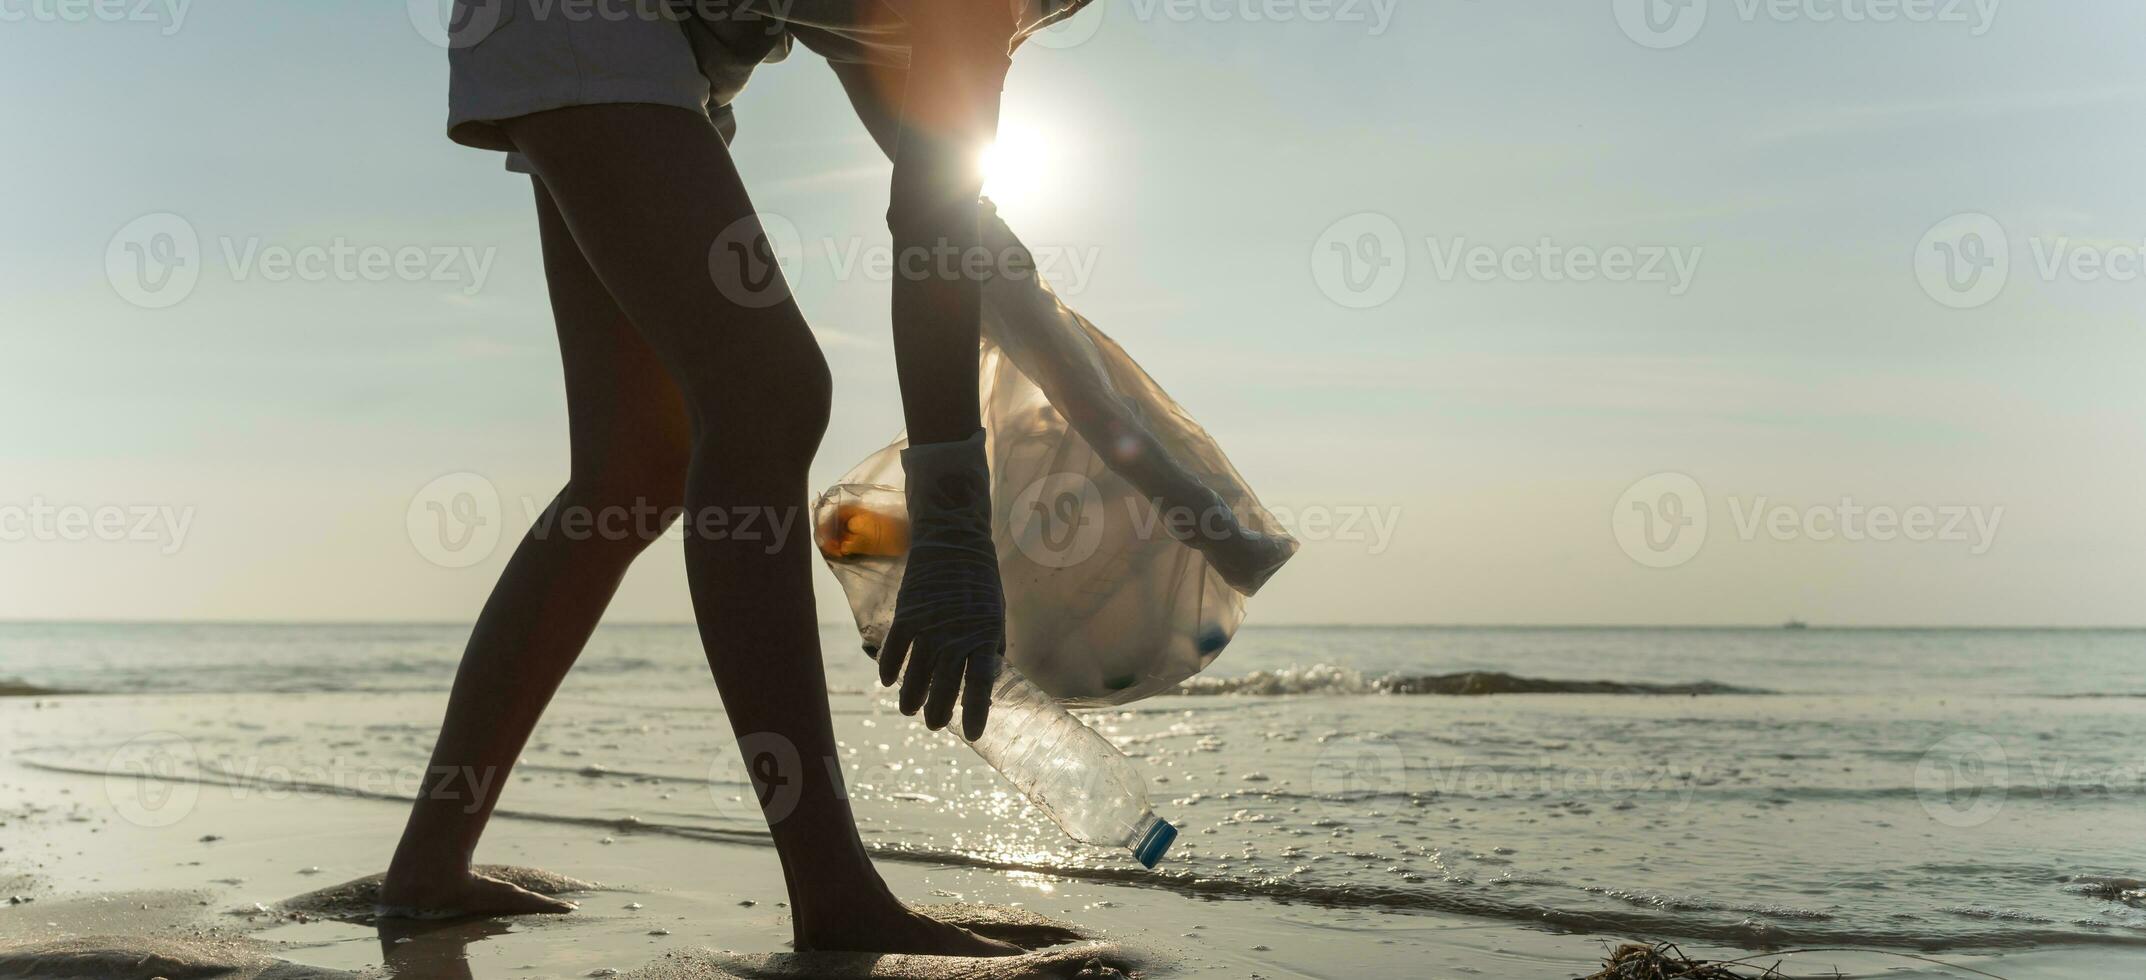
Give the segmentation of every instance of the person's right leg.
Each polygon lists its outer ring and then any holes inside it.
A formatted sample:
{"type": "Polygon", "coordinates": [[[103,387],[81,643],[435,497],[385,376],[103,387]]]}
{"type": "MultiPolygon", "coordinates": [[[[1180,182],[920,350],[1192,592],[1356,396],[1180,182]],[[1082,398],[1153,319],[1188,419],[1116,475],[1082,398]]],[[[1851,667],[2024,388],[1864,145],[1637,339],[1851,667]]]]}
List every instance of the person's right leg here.
{"type": "Polygon", "coordinates": [[[693,448],[686,486],[687,566],[697,622],[715,679],[769,824],[789,886],[798,948],[986,955],[1019,952],[908,911],[886,888],[864,851],[843,789],[818,644],[807,470],[827,422],[831,384],[824,358],[774,266],[758,267],[767,247],[748,196],[720,136],[703,116],[671,107],[627,104],[584,106],[529,115],[506,123],[509,134],[542,178],[590,265],[677,383],[692,424],[693,448]]]}

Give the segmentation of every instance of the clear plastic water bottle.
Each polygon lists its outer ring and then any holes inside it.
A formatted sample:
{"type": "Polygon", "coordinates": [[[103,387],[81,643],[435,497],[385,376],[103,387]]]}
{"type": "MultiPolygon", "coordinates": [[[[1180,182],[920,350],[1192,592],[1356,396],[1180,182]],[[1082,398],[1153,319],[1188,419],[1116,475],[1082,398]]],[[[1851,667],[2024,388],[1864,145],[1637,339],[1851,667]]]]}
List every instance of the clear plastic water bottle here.
{"type": "Polygon", "coordinates": [[[985,732],[971,747],[1074,839],[1093,845],[1127,847],[1145,868],[1154,868],[1177,837],[1177,829],[1152,812],[1144,781],[1128,759],[1106,740],[1008,666],[1003,668],[993,691],[992,706],[985,732]]]}

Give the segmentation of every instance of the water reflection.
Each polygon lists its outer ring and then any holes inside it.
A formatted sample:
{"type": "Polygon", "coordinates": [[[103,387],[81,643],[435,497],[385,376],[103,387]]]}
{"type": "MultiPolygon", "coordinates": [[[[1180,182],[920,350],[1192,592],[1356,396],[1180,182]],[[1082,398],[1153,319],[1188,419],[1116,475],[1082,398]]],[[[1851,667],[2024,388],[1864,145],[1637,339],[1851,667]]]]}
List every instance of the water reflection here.
{"type": "Polygon", "coordinates": [[[468,960],[468,948],[476,943],[511,931],[511,924],[496,917],[437,921],[383,919],[377,923],[383,963],[388,976],[402,980],[473,980],[468,960]]]}

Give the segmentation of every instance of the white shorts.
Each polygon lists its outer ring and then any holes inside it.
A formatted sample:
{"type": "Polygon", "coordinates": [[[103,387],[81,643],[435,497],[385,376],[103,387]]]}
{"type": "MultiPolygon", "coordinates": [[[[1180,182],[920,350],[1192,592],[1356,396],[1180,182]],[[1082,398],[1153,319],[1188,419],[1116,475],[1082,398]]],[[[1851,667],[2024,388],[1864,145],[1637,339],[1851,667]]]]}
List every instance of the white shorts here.
{"type": "MultiPolygon", "coordinates": [[[[898,8],[911,0],[455,0],[448,34],[450,50],[450,138],[463,145],[512,153],[515,149],[500,123],[524,115],[571,106],[616,103],[668,105],[708,114],[728,139],[735,127],[728,109],[758,64],[782,60],[796,41],[831,61],[907,67],[910,46],[898,8]]],[[[1016,42],[1086,6],[1091,0],[1007,0],[1015,8],[1016,42]]],[[[509,168],[527,172],[518,155],[509,159],[509,168]]]]}
{"type": "MultiPolygon", "coordinates": [[[[579,105],[637,103],[673,106],[709,115],[727,138],[735,127],[728,108],[759,62],[780,59],[789,50],[789,37],[782,23],[743,15],[710,22],[683,15],[677,0],[455,0],[450,39],[449,137],[462,145],[512,153],[515,148],[499,123],[528,114],[579,105]]],[[[528,172],[518,154],[509,158],[509,169],[528,172]]]]}

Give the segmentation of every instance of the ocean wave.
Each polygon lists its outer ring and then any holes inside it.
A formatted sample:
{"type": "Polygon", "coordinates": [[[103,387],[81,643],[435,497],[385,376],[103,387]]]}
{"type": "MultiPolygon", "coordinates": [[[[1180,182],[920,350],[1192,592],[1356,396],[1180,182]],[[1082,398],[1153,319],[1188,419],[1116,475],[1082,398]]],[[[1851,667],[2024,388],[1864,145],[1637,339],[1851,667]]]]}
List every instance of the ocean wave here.
{"type": "Polygon", "coordinates": [[[1368,675],[1355,669],[1325,663],[1254,672],[1237,677],[1193,677],[1172,693],[1187,696],[1414,695],[1479,696],[1506,694],[1592,694],[1676,696],[1769,694],[1774,692],[1707,681],[1684,683],[1657,683],[1529,678],[1496,671],[1471,671],[1442,674],[1400,674],[1368,675]]]}
{"type": "Polygon", "coordinates": [[[2068,880],[2069,890],[2080,895],[2117,902],[2146,910],[2146,882],[2136,878],[2098,875],[2077,875],[2068,880]]]}

